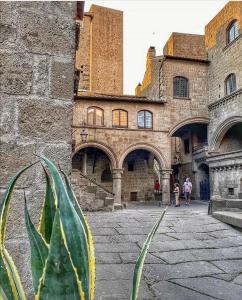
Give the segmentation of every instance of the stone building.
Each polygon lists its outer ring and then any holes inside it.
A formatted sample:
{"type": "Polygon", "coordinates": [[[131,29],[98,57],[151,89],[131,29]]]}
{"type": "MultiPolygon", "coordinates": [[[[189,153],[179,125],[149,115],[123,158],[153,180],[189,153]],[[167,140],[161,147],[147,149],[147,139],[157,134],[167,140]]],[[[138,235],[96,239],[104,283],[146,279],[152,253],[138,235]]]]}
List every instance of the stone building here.
{"type": "Polygon", "coordinates": [[[211,183],[214,199],[242,199],[242,60],[241,56],[242,52],[242,1],[238,2],[230,2],[211,20],[205,28],[205,41],[208,58],[210,62],[208,76],[209,100],[208,106],[209,118],[210,118],[208,136],[208,144],[209,156],[207,160],[210,168],[211,183]]]}
{"type": "MultiPolygon", "coordinates": [[[[134,200],[154,200],[153,185],[155,179],[161,180],[163,201],[169,202],[169,193],[172,189],[174,182],[183,182],[186,177],[191,177],[193,184],[193,198],[207,200],[218,191],[224,197],[233,191],[233,197],[239,197],[239,178],[241,154],[241,128],[239,124],[241,108],[240,92],[241,80],[241,41],[240,37],[241,25],[241,2],[229,2],[206,27],[204,35],[172,33],[164,47],[162,55],[157,55],[154,46],[148,49],[146,61],[146,69],[142,83],[137,85],[134,96],[122,95],[121,86],[106,86],[114,82],[111,80],[105,81],[113,60],[121,63],[119,69],[114,65],[114,74],[115,82],[123,82],[117,79],[120,74],[116,71],[122,68],[122,51],[113,52],[107,58],[106,53],[99,52],[99,59],[103,64],[97,63],[96,69],[99,74],[99,83],[106,82],[99,85],[91,84],[93,75],[91,70],[94,66],[90,59],[91,39],[95,40],[95,30],[85,29],[85,20],[81,35],[84,40],[83,57],[78,56],[76,65],[82,66],[84,60],[88,62],[86,68],[88,75],[85,82],[80,80],[78,95],[75,99],[73,130],[74,146],[73,168],[87,175],[115,193],[115,202],[134,200]],[[224,156],[216,148],[219,142],[226,153],[227,164],[238,159],[235,166],[226,167],[229,178],[233,178],[234,186],[224,187],[230,182],[225,175],[223,183],[218,184],[218,170],[224,156]],[[88,133],[87,142],[83,143],[80,134],[80,129],[88,133]],[[230,95],[225,95],[223,89],[226,81],[227,89],[234,89],[230,95]],[[236,77],[236,85],[230,82],[236,77]],[[230,107],[232,103],[234,111],[224,104],[230,107]],[[221,136],[225,136],[223,143],[221,136]]],[[[119,37],[122,44],[122,13],[110,9],[93,6],[86,15],[86,23],[94,21],[96,16],[96,24],[99,28],[98,33],[105,36],[119,37]],[[117,19],[111,35],[107,35],[108,24],[104,22],[98,25],[98,21],[102,19],[99,14],[108,15],[112,18],[117,19]]],[[[99,40],[99,46],[106,49],[110,41],[106,38],[99,40]]],[[[113,37],[111,47],[122,47],[113,37]]]]}
{"type": "MultiPolygon", "coordinates": [[[[75,21],[77,9],[75,2],[13,2],[0,2],[0,26],[1,30],[0,45],[0,168],[0,191],[2,195],[10,178],[21,168],[37,160],[36,154],[45,155],[56,162],[58,162],[69,175],[71,171],[71,132],[73,101],[73,82],[75,58],[75,21]]],[[[25,190],[32,220],[37,223],[45,190],[44,179],[41,165],[34,167],[18,182],[11,207],[9,221],[7,228],[7,246],[13,256],[20,273],[28,298],[31,299],[30,267],[29,262],[30,258],[24,219],[24,206],[23,191],[25,190]]]]}
{"type": "Polygon", "coordinates": [[[164,47],[163,56],[154,56],[155,51],[152,47],[153,58],[150,54],[151,49],[149,49],[147,58],[146,71],[143,82],[136,87],[136,95],[144,95],[153,99],[163,99],[168,103],[167,108],[170,113],[170,137],[179,137],[176,139],[172,138],[172,152],[171,157],[175,159],[172,163],[173,177],[180,179],[188,175],[195,184],[194,196],[201,199],[209,199],[210,193],[219,198],[236,198],[241,197],[242,130],[241,115],[242,110],[241,91],[242,81],[241,37],[242,23],[241,18],[242,2],[229,2],[214,18],[205,28],[205,36],[173,33],[164,47]],[[183,97],[175,97],[178,89],[183,97]]]}

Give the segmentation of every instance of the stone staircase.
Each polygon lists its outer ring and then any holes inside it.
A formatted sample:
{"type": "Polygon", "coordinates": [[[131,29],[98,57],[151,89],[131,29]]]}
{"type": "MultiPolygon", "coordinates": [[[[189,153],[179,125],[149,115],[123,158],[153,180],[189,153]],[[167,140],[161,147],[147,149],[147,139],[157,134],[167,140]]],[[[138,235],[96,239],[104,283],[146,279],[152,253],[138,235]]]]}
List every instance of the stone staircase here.
{"type": "Polygon", "coordinates": [[[211,203],[210,211],[213,217],[223,222],[239,228],[242,228],[242,199],[220,199],[218,200],[212,200],[211,203]]]}
{"type": "Polygon", "coordinates": [[[114,207],[114,194],[106,188],[101,185],[94,180],[89,178],[78,170],[78,171],[73,170],[71,177],[71,183],[78,201],[81,207],[85,211],[113,211],[114,207]]]}

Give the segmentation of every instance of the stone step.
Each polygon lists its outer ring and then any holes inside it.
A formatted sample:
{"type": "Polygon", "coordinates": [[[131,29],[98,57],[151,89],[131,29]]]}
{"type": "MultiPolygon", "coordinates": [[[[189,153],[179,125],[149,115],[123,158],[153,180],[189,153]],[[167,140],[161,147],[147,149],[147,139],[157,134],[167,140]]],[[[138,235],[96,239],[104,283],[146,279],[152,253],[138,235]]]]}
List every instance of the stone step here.
{"type": "Polygon", "coordinates": [[[221,211],[213,212],[212,216],[219,220],[225,223],[232,225],[236,227],[242,228],[242,209],[239,213],[239,211],[236,212],[232,211],[221,211]]]}

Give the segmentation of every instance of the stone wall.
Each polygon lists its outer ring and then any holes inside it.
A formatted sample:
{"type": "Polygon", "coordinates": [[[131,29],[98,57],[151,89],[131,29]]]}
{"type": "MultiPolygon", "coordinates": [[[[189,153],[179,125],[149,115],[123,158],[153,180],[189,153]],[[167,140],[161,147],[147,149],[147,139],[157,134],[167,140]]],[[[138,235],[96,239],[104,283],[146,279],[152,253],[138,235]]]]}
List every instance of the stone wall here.
{"type": "MultiPolygon", "coordinates": [[[[75,26],[76,2],[0,2],[0,24],[1,28],[0,49],[0,139],[0,183],[1,195],[5,190],[6,186],[11,177],[22,167],[37,160],[36,154],[46,156],[59,163],[66,172],[70,175],[71,167],[71,135],[74,63],[75,53],[75,26]]],[[[10,216],[7,228],[7,245],[15,260],[20,272],[26,290],[29,295],[31,287],[28,248],[24,221],[23,189],[25,189],[31,217],[36,224],[37,222],[44,195],[44,184],[42,168],[38,166],[33,168],[18,182],[10,212],[10,216]]]]}
{"type": "Polygon", "coordinates": [[[89,90],[102,93],[121,94],[123,93],[123,13],[120,11],[96,5],[92,5],[88,13],[85,13],[83,25],[80,29],[80,40],[83,41],[77,52],[76,66],[81,72],[79,89],[89,90]]]}
{"type": "Polygon", "coordinates": [[[190,34],[181,33],[173,32],[165,45],[163,49],[163,54],[178,57],[184,58],[201,59],[205,60],[207,59],[207,55],[205,47],[205,39],[204,35],[190,34]]]}

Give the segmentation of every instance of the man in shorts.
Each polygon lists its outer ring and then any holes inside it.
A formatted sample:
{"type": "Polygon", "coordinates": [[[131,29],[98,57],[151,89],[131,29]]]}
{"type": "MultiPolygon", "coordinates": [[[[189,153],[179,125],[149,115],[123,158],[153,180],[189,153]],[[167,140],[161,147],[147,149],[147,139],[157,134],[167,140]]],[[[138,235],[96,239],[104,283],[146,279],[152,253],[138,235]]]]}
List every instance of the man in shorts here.
{"type": "Polygon", "coordinates": [[[190,205],[191,201],[190,196],[191,196],[192,188],[192,184],[190,180],[190,178],[186,178],[186,180],[183,185],[183,190],[185,198],[186,203],[185,201],[186,206],[187,205],[190,205]]]}

